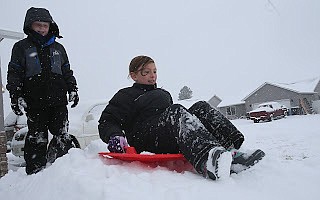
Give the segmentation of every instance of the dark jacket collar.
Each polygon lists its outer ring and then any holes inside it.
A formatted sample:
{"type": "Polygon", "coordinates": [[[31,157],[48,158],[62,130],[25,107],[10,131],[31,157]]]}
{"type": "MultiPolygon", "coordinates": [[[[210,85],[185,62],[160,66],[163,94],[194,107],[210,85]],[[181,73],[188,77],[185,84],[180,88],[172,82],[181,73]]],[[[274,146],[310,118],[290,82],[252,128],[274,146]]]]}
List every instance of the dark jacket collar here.
{"type": "Polygon", "coordinates": [[[36,45],[38,45],[42,48],[50,45],[55,42],[55,37],[52,33],[48,33],[48,35],[44,36],[43,36],[35,31],[31,30],[28,36],[29,39],[33,41],[36,45]]]}
{"type": "Polygon", "coordinates": [[[134,83],[133,86],[134,88],[138,88],[144,90],[144,91],[148,91],[153,90],[157,88],[157,84],[152,85],[148,85],[136,83],[134,83]]]}

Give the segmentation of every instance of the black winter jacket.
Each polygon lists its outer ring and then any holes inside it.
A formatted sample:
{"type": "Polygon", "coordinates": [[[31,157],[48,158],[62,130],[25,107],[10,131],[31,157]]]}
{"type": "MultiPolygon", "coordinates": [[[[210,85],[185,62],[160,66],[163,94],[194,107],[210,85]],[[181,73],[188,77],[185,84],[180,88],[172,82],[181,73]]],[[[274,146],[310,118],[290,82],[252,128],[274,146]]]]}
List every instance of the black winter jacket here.
{"type": "Polygon", "coordinates": [[[54,40],[59,36],[59,31],[58,27],[53,21],[48,11],[44,9],[34,9],[30,8],[27,13],[24,25],[24,30],[28,37],[15,43],[12,52],[11,60],[8,66],[7,81],[7,89],[9,90],[11,98],[23,97],[27,103],[28,109],[39,108],[51,106],[67,105],[67,101],[66,92],[77,91],[77,84],[69,63],[66,51],[62,45],[54,40]],[[50,28],[47,36],[42,36],[31,29],[31,23],[37,20],[47,21],[50,22],[50,28]]]}
{"type": "Polygon", "coordinates": [[[139,127],[148,121],[150,121],[155,118],[158,118],[169,106],[173,104],[172,98],[169,92],[163,89],[155,87],[157,85],[146,85],[134,83],[132,87],[125,88],[118,91],[110,101],[104,111],[103,111],[99,121],[99,131],[100,137],[104,142],[108,143],[110,136],[121,135],[125,135],[127,137],[129,144],[135,132],[139,127]]]}

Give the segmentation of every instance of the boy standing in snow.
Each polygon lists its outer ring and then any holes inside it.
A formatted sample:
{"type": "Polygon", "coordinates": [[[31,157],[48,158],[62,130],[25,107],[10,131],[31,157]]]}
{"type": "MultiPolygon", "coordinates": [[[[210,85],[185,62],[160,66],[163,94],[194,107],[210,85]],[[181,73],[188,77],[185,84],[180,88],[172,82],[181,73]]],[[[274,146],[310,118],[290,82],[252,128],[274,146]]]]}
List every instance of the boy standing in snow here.
{"type": "Polygon", "coordinates": [[[54,21],[48,10],[41,8],[37,8],[31,7],[26,14],[23,30],[28,37],[19,41],[13,46],[11,60],[8,66],[7,83],[7,88],[10,94],[11,102],[11,107],[15,114],[22,115],[21,106],[23,106],[27,116],[28,131],[25,142],[24,155],[26,163],[26,173],[29,174],[37,173],[46,166],[47,162],[52,163],[57,158],[64,155],[72,146],[72,142],[71,138],[67,132],[68,128],[67,91],[69,94],[69,102],[74,101],[71,107],[75,107],[79,101],[78,91],[76,80],[70,67],[66,51],[60,43],[56,42],[56,38],[60,38],[58,25],[54,21]],[[48,130],[53,134],[53,138],[50,143],[47,150],[48,138],[48,130]]]}
{"type": "Polygon", "coordinates": [[[204,101],[197,102],[188,109],[179,104],[173,104],[172,98],[169,92],[163,89],[157,87],[157,69],[154,60],[147,56],[137,56],[130,61],[129,70],[129,75],[135,82],[132,87],[128,87],[120,90],[116,93],[102,113],[99,123],[99,131],[100,137],[108,146],[109,151],[122,153],[127,145],[127,141],[131,146],[135,147],[138,153],[145,151],[156,153],[182,153],[185,157],[193,166],[197,172],[207,178],[216,180],[225,176],[229,176],[232,171],[237,172],[253,165],[265,155],[264,152],[258,149],[249,154],[245,154],[238,151],[244,140],[243,134],[226,118],[219,112],[204,101]]]}

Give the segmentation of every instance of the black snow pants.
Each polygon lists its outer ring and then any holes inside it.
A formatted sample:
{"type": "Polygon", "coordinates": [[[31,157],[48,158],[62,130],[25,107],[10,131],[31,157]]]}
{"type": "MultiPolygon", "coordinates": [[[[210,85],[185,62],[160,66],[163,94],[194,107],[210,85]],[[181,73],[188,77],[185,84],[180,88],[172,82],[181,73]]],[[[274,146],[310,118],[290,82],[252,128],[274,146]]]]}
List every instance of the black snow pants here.
{"type": "Polygon", "coordinates": [[[27,117],[28,131],[25,142],[24,152],[24,156],[26,163],[26,173],[31,174],[36,173],[41,170],[45,167],[47,163],[53,163],[55,159],[62,156],[67,153],[72,146],[72,141],[71,137],[67,134],[68,128],[68,112],[66,106],[60,106],[56,107],[49,107],[41,109],[37,109],[27,110],[27,117]],[[48,147],[48,129],[53,136],[48,147]]]}
{"type": "Polygon", "coordinates": [[[204,101],[199,101],[193,105],[188,109],[179,104],[172,104],[158,119],[153,119],[140,126],[135,132],[134,137],[131,141],[129,139],[129,144],[135,147],[138,152],[147,151],[157,153],[182,153],[185,157],[194,167],[200,174],[205,174],[203,166],[207,160],[209,151],[215,147],[223,147],[227,149],[231,147],[239,149],[244,140],[244,135],[225,117],[221,113],[204,101]]]}

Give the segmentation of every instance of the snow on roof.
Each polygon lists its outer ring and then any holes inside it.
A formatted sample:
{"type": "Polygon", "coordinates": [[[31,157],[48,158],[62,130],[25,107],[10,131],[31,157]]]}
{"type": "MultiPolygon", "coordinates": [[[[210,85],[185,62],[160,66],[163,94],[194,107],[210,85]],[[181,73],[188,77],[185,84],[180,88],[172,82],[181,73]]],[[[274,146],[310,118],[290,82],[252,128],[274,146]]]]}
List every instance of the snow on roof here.
{"type": "Polygon", "coordinates": [[[315,90],[317,85],[320,81],[320,77],[315,77],[317,78],[308,79],[300,81],[289,83],[274,83],[266,82],[256,89],[243,99],[244,101],[250,96],[265,85],[267,84],[283,88],[297,93],[315,93],[315,90]]]}
{"type": "Polygon", "coordinates": [[[315,92],[315,89],[320,80],[320,77],[316,77],[318,78],[315,78],[299,81],[291,83],[275,83],[275,85],[277,85],[283,88],[287,89],[292,90],[299,93],[311,93],[315,92]]]}
{"type": "MultiPolygon", "coordinates": [[[[267,84],[272,85],[298,93],[314,93],[317,85],[320,81],[320,76],[318,77],[304,80],[290,83],[274,83],[266,82],[260,86],[243,99],[239,99],[238,95],[233,97],[222,98],[222,100],[218,105],[217,107],[234,106],[244,104],[246,99],[253,94],[262,87],[267,84]]],[[[188,108],[194,103],[200,100],[201,99],[206,99],[208,98],[191,98],[193,99],[179,101],[175,102],[181,104],[188,108]]],[[[207,100],[208,101],[215,96],[218,97],[215,95],[207,100]]]]}
{"type": "Polygon", "coordinates": [[[227,100],[223,100],[220,104],[219,103],[217,107],[221,108],[219,107],[231,106],[235,106],[243,104],[245,104],[245,102],[238,99],[229,99],[227,100]]]}

